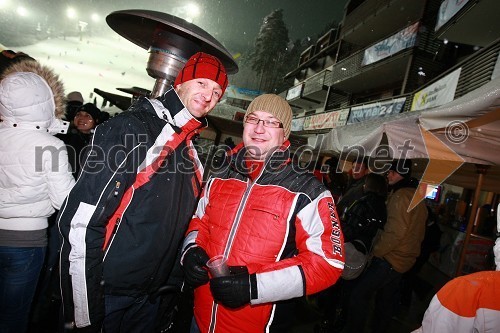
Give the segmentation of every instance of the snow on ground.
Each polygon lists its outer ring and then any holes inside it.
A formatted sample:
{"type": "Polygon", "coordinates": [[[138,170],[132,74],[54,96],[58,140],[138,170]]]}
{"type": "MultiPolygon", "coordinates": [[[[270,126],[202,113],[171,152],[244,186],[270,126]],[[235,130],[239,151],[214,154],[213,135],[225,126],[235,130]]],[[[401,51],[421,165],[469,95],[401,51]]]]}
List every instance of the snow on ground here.
{"type": "Polygon", "coordinates": [[[44,40],[36,44],[23,47],[10,47],[6,45],[7,49],[24,52],[46,65],[54,69],[64,82],[66,93],[73,91],[80,91],[84,97],[85,102],[92,102],[96,99],[98,108],[104,99],[92,91],[96,88],[112,93],[130,97],[130,95],[120,91],[115,88],[129,88],[133,86],[153,90],[155,80],[147,74],[146,67],[149,56],[148,51],[140,47],[115,33],[115,35],[90,37],[84,36],[81,41],[79,37],[62,37],[44,40]]]}

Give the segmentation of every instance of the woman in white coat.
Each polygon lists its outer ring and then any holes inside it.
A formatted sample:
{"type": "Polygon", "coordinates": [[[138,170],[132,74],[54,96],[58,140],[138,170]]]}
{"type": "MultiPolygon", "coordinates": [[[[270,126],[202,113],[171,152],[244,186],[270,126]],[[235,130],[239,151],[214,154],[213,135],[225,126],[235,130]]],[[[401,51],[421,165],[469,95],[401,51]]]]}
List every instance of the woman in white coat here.
{"type": "Polygon", "coordinates": [[[52,135],[66,131],[67,125],[58,119],[64,114],[64,92],[62,83],[51,70],[28,57],[24,58],[9,66],[0,73],[0,332],[25,332],[29,318],[29,312],[44,259],[47,243],[47,235],[48,217],[60,207],[74,183],[68,164],[67,152],[64,143],[52,135]]]}

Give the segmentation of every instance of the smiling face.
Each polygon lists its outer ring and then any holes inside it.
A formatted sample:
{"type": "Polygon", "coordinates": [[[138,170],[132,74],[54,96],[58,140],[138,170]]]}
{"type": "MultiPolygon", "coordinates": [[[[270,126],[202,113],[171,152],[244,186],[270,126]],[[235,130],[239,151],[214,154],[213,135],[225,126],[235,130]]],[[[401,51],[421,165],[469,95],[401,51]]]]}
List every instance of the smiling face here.
{"type": "Polygon", "coordinates": [[[219,101],[222,96],[222,91],[221,87],[217,82],[204,78],[198,78],[181,83],[176,86],[176,90],[182,102],[189,112],[195,117],[204,117],[212,110],[219,101]]]}
{"type": "Polygon", "coordinates": [[[75,115],[73,122],[75,127],[81,132],[86,134],[91,132],[90,131],[96,126],[96,124],[92,116],[88,113],[84,111],[78,111],[75,115]]]}
{"type": "MultiPolygon", "coordinates": [[[[248,157],[253,160],[263,160],[277,148],[281,146],[285,140],[285,137],[283,128],[279,128],[265,127],[263,121],[258,121],[257,124],[244,123],[243,137],[243,141],[248,153],[248,157]]],[[[261,120],[265,120],[281,122],[271,114],[264,111],[254,111],[247,115],[248,116],[255,117],[261,120]]]]}

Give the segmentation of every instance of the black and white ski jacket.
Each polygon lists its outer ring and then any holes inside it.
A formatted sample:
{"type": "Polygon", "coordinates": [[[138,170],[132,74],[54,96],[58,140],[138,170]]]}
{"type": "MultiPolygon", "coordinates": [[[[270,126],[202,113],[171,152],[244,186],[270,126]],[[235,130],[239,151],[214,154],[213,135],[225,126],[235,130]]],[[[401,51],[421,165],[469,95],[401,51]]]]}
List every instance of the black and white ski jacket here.
{"type": "Polygon", "coordinates": [[[60,269],[65,322],[81,327],[93,326],[99,331],[104,315],[104,294],[137,296],[154,294],[167,281],[176,261],[177,252],[195,207],[200,192],[203,169],[191,140],[205,124],[205,120],[194,118],[183,105],[175,91],[171,89],[157,99],[140,98],[129,109],[97,127],[79,178],[60,211],[58,219],[59,228],[63,238],[60,269]]]}

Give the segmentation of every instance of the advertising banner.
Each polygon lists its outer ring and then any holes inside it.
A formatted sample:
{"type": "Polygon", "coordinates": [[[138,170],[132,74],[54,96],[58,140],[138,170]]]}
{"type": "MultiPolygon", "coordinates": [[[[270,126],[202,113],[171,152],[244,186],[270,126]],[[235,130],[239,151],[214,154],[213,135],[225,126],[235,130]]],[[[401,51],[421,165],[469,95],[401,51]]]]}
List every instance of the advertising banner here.
{"type": "Polygon", "coordinates": [[[226,97],[231,98],[242,100],[252,101],[254,98],[264,93],[264,92],[258,90],[254,90],[243,88],[237,87],[231,85],[227,87],[226,92],[226,97]]]}
{"type": "Polygon", "coordinates": [[[302,90],[304,84],[302,83],[298,85],[289,89],[286,96],[286,100],[288,101],[292,100],[301,96],[302,90]]]}
{"type": "Polygon", "coordinates": [[[444,0],[441,4],[440,9],[438,15],[437,22],[435,27],[435,31],[442,27],[445,24],[470,0],[444,0]]]}
{"type": "Polygon", "coordinates": [[[457,85],[461,70],[460,68],[420,91],[419,91],[414,95],[411,108],[411,111],[427,109],[445,104],[449,102],[453,101],[457,85]]]}
{"type": "Polygon", "coordinates": [[[298,118],[292,119],[291,130],[293,132],[302,131],[303,129],[304,122],[305,118],[303,116],[302,118],[298,118]]]}
{"type": "Polygon", "coordinates": [[[419,22],[418,22],[408,27],[386,39],[378,43],[371,46],[364,51],[364,56],[362,62],[362,66],[368,65],[393,55],[400,51],[414,46],[416,42],[419,22]]]}
{"type": "Polygon", "coordinates": [[[346,124],[349,113],[349,109],[343,109],[341,110],[323,113],[306,117],[304,119],[303,129],[306,130],[325,129],[334,128],[339,126],[343,126],[346,124]]]}
{"type": "Polygon", "coordinates": [[[364,121],[369,119],[388,116],[388,115],[397,114],[401,112],[407,97],[401,97],[401,98],[359,106],[353,107],[351,109],[347,123],[356,123],[364,121]]]}

